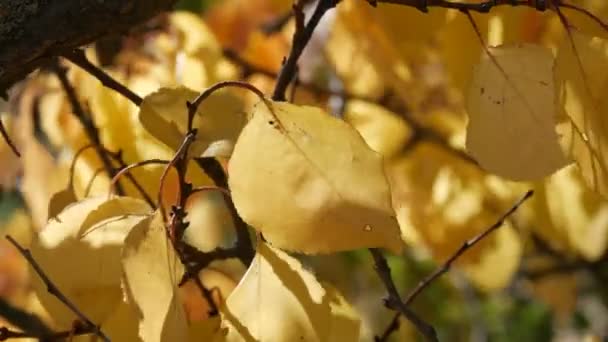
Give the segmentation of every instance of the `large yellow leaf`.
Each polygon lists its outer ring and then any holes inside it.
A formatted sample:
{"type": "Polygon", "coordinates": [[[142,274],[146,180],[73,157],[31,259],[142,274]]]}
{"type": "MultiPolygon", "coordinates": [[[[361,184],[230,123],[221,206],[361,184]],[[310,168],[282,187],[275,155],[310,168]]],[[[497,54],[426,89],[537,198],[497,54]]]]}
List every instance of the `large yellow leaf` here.
{"type": "Polygon", "coordinates": [[[131,231],[125,240],[122,258],[124,275],[123,279],[127,297],[138,309],[139,321],[139,335],[145,342],[164,341],[186,341],[188,337],[188,329],[186,316],[177,291],[177,285],[183,273],[183,266],[177,257],[171,243],[168,239],[161,215],[157,214],[142,221],[135,227],[131,231]]]}
{"type": "MultiPolygon", "coordinates": [[[[142,125],[155,137],[176,151],[181,144],[187,131],[188,111],[186,103],[195,99],[198,93],[184,87],[176,88],[162,88],[156,92],[144,98],[139,115],[142,125]]],[[[190,151],[193,156],[200,156],[211,143],[222,140],[235,141],[246,120],[242,100],[228,91],[222,90],[216,92],[204,101],[198,110],[193,123],[193,127],[199,130],[195,141],[192,145],[190,151]]]]}
{"type": "Polygon", "coordinates": [[[262,242],[258,245],[256,257],[242,280],[226,301],[226,305],[221,308],[223,331],[217,340],[225,341],[358,341],[359,322],[352,309],[333,288],[325,289],[295,258],[262,242]]]}
{"type": "Polygon", "coordinates": [[[239,213],[247,223],[264,234],[268,241],[279,248],[307,253],[326,253],[368,247],[384,247],[398,253],[402,247],[399,228],[391,204],[390,190],[385,176],[382,157],[367,146],[361,136],[348,124],[327,114],[319,108],[278,103],[270,103],[271,111],[264,103],[256,106],[251,120],[244,129],[236,144],[234,152],[229,164],[229,182],[235,204],[239,213]]]}
{"type": "MultiPolygon", "coordinates": [[[[122,217],[98,222],[85,232],[80,232],[81,225],[91,210],[104,202],[105,198],[97,197],[84,200],[66,208],[56,219],[51,219],[33,243],[31,248],[33,256],[57,287],[91,319],[96,323],[101,324],[111,315],[122,300],[120,281],[121,274],[120,259],[123,241],[130,229],[143,219],[142,217],[122,217]]],[[[33,280],[35,290],[41,302],[49,312],[57,324],[63,329],[67,329],[77,317],[47,291],[46,287],[36,275],[33,280]]]]}
{"type": "Polygon", "coordinates": [[[608,120],[606,116],[608,109],[608,98],[606,94],[608,87],[608,41],[600,38],[587,36],[572,29],[559,46],[555,67],[555,72],[558,100],[560,125],[558,129],[562,139],[562,146],[568,155],[576,161],[580,168],[583,176],[589,186],[604,196],[608,196],[608,161],[605,156],[608,151],[608,120]]]}
{"type": "Polygon", "coordinates": [[[554,100],[553,59],[549,49],[527,44],[489,48],[493,58],[484,53],[481,63],[475,68],[474,76],[467,93],[467,108],[469,116],[467,135],[467,148],[473,156],[485,169],[500,176],[516,180],[535,180],[548,175],[566,164],[555,129],[555,116],[556,112],[554,100]]]}

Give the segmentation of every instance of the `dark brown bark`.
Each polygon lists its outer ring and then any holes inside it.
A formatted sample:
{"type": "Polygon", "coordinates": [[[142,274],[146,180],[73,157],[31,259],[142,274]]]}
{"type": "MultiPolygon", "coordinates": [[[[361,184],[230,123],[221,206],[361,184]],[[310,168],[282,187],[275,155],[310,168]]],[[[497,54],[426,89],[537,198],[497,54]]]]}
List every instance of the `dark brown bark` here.
{"type": "Polygon", "coordinates": [[[18,81],[53,57],[94,41],[107,34],[122,33],[163,11],[171,8],[176,0],[0,0],[0,94],[4,93],[12,84],[18,81]]]}

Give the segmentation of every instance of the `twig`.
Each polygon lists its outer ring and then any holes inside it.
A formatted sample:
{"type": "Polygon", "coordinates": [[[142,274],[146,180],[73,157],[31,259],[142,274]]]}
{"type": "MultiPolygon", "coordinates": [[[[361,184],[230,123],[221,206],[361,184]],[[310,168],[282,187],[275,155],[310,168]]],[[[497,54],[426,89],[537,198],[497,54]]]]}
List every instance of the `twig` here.
{"type": "MultiPolygon", "coordinates": [[[[32,314],[12,305],[3,298],[0,298],[0,314],[7,322],[23,331],[22,334],[26,334],[37,337],[50,336],[53,332],[40,318],[32,314]]],[[[3,341],[2,336],[6,336],[4,331],[0,331],[0,341],[3,341]]],[[[11,337],[10,334],[5,340],[11,337]]],[[[1,328],[4,330],[9,330],[5,328],[1,328]]]]}
{"type": "Polygon", "coordinates": [[[13,152],[17,157],[21,157],[21,155],[13,141],[11,139],[7,132],[5,127],[0,118],[0,134],[4,140],[9,146],[13,152]]]}
{"type": "Polygon", "coordinates": [[[94,333],[106,342],[110,342],[110,339],[102,332],[100,328],[96,325],[65,296],[50,279],[35,260],[29,250],[23,247],[9,235],[6,235],[6,239],[17,249],[33,268],[47,288],[47,291],[54,296],[75,314],[86,326],[88,328],[92,329],[94,333]]]}
{"type": "Polygon", "coordinates": [[[485,13],[489,12],[494,7],[503,5],[518,6],[527,6],[536,8],[540,11],[544,11],[547,7],[546,4],[546,0],[490,0],[474,3],[455,2],[444,0],[367,0],[374,8],[379,3],[388,3],[402,5],[416,8],[424,13],[428,12],[428,7],[439,7],[467,11],[471,11],[485,13]]]}
{"type": "Polygon", "coordinates": [[[289,55],[285,61],[279,73],[273,94],[272,99],[276,101],[285,101],[285,92],[289,84],[292,80],[296,72],[297,62],[309,41],[316,27],[325,13],[337,5],[340,0],[319,0],[315,9],[308,23],[304,24],[303,19],[304,15],[303,10],[303,2],[301,1],[295,4],[293,9],[296,20],[296,29],[294,33],[292,45],[289,55]]]}
{"type": "Polygon", "coordinates": [[[464,242],[462,246],[436,270],[419,283],[417,287],[412,290],[405,299],[404,303],[408,305],[428,286],[436,279],[448,271],[456,260],[469,249],[493,232],[502,226],[505,220],[510,216],[527,200],[534,194],[533,190],[530,190],[505,213],[491,226],[473,238],[464,242]]]}
{"type": "MultiPolygon", "coordinates": [[[[66,75],[66,69],[61,66],[58,62],[54,62],[51,66],[59,79],[62,86],[65,92],[73,112],[77,119],[81,122],[88,137],[94,146],[97,153],[110,178],[113,178],[115,174],[115,170],[110,159],[102,145],[98,130],[90,115],[85,112],[79,101],[75,90],[70,83],[66,75]]],[[[122,184],[116,183],[116,192],[120,195],[124,195],[124,190],[121,185],[122,184]]]]}
{"type": "MultiPolygon", "coordinates": [[[[386,288],[388,293],[388,297],[385,301],[386,306],[397,311],[409,320],[428,341],[438,341],[437,335],[435,329],[429,324],[424,321],[408,308],[406,304],[402,301],[392,278],[391,271],[385,258],[379,250],[373,248],[369,250],[373,257],[375,264],[375,268],[378,275],[386,288]]],[[[391,325],[398,325],[398,323],[391,322],[391,325]]],[[[377,337],[375,341],[381,341],[377,337]]]]}
{"type": "Polygon", "coordinates": [[[608,24],[600,18],[584,8],[571,4],[563,3],[562,0],[487,0],[475,3],[463,2],[457,2],[445,0],[366,0],[371,5],[376,7],[378,3],[383,3],[401,5],[415,8],[427,14],[429,7],[438,7],[459,10],[465,12],[469,12],[489,13],[494,7],[501,6],[521,6],[532,7],[539,11],[544,11],[548,9],[559,11],[559,7],[568,8],[578,12],[586,16],[601,26],[608,31],[608,24]]]}
{"type": "MultiPolygon", "coordinates": [[[[248,265],[252,262],[255,255],[255,251],[249,234],[248,226],[239,215],[233,202],[230,196],[223,192],[224,201],[231,215],[236,231],[236,244],[234,248],[234,256],[238,258],[244,265],[248,265]]],[[[195,160],[200,167],[210,176],[216,185],[221,188],[228,189],[228,184],[226,175],[222,167],[216,159],[211,157],[206,158],[196,158],[195,160]]]]}
{"type": "Polygon", "coordinates": [[[0,327],[0,341],[5,341],[11,339],[37,338],[41,341],[49,342],[50,341],[62,341],[75,336],[86,335],[96,332],[89,327],[84,325],[79,321],[76,321],[73,328],[69,330],[60,332],[51,332],[47,334],[41,335],[34,332],[27,332],[15,331],[11,330],[6,327],[0,327]]]}
{"type": "Polygon", "coordinates": [[[144,100],[127,87],[119,82],[103,70],[92,63],[88,60],[83,50],[79,49],[76,49],[61,55],[65,58],[81,68],[97,79],[106,87],[114,90],[128,99],[139,107],[144,100]]]}
{"type": "MultiPolygon", "coordinates": [[[[449,271],[454,262],[469,249],[493,232],[502,226],[505,220],[509,217],[527,200],[533,195],[533,191],[530,190],[505,213],[492,225],[476,236],[468,240],[445,261],[444,264],[439,267],[432,273],[421,281],[406,297],[403,303],[406,307],[411,304],[420,293],[443,274],[449,271]]],[[[391,334],[386,332],[396,329],[394,327],[399,316],[395,315],[390,323],[387,327],[382,335],[387,337],[391,334]]],[[[381,342],[386,340],[377,340],[381,342]]]]}
{"type": "Polygon", "coordinates": [[[195,278],[200,271],[210,265],[213,261],[230,259],[231,258],[238,258],[240,252],[238,248],[236,247],[226,249],[219,247],[211,251],[207,252],[200,251],[194,247],[185,243],[183,244],[184,260],[187,271],[183,276],[179,283],[180,286],[190,279],[195,278]]]}
{"type": "MultiPolygon", "coordinates": [[[[127,178],[135,187],[141,195],[144,200],[152,207],[150,208],[156,209],[156,205],[150,196],[136,178],[132,174],[129,169],[125,175],[127,178]]],[[[122,157],[122,151],[115,153],[109,153],[112,158],[119,164],[120,169],[115,176],[116,178],[120,174],[127,168],[129,167],[124,161],[122,157]]]]}

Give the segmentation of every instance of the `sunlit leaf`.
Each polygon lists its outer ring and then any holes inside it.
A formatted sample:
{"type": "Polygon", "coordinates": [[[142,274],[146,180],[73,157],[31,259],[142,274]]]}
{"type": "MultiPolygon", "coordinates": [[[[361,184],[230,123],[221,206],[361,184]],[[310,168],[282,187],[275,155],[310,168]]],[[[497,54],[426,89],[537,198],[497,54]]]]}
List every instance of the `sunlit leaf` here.
{"type": "Polygon", "coordinates": [[[127,297],[138,309],[139,323],[139,335],[145,342],[164,341],[186,341],[188,337],[188,329],[187,320],[177,290],[177,285],[183,273],[183,267],[176,254],[167,236],[162,218],[159,213],[142,221],[132,229],[126,239],[122,257],[124,284],[127,297]]]}
{"type": "MultiPolygon", "coordinates": [[[[145,98],[139,114],[139,118],[143,126],[155,137],[176,151],[181,144],[187,131],[188,114],[187,103],[195,99],[198,93],[183,87],[177,88],[163,88],[145,98]]],[[[196,113],[192,127],[199,130],[195,141],[190,148],[190,153],[194,156],[200,156],[212,142],[223,140],[236,140],[239,133],[245,123],[243,104],[239,98],[226,91],[218,91],[205,100],[196,113]]]]}
{"type": "MultiPolygon", "coordinates": [[[[131,228],[141,221],[143,217],[129,217],[101,222],[87,231],[80,233],[80,227],[90,211],[104,202],[105,198],[98,197],[86,199],[68,207],[55,218],[51,219],[32,244],[31,250],[33,256],[54,283],[62,292],[69,299],[93,321],[100,324],[107,320],[122,300],[122,293],[120,285],[121,272],[120,259],[123,241],[131,228]]],[[[65,329],[70,327],[76,316],[52,295],[48,292],[46,287],[38,276],[33,276],[34,288],[41,302],[59,326],[65,329]]]]}
{"type": "Polygon", "coordinates": [[[536,180],[548,175],[566,164],[555,129],[555,115],[554,86],[552,69],[553,61],[550,50],[534,45],[522,44],[489,48],[492,58],[484,54],[481,62],[475,69],[474,76],[467,93],[467,110],[470,117],[467,132],[467,148],[473,156],[485,169],[500,176],[516,180],[536,180]]]}
{"type": "Polygon", "coordinates": [[[357,131],[348,124],[331,116],[317,108],[276,102],[271,104],[273,115],[264,103],[256,106],[251,120],[244,129],[236,144],[234,152],[229,164],[229,183],[235,205],[245,221],[264,234],[265,238],[275,246],[289,250],[310,253],[326,253],[368,247],[386,247],[397,253],[402,247],[398,226],[390,201],[390,192],[384,169],[382,157],[368,147],[357,131]]]}
{"type": "Polygon", "coordinates": [[[359,326],[357,317],[353,317],[351,308],[334,289],[325,289],[312,274],[302,268],[301,264],[291,256],[262,242],[258,245],[257,254],[247,273],[227,300],[226,305],[221,308],[223,332],[220,340],[227,341],[332,341],[357,340],[359,326]]]}
{"type": "Polygon", "coordinates": [[[575,30],[571,30],[570,35],[566,36],[559,47],[555,67],[556,85],[560,124],[558,128],[562,141],[562,146],[567,154],[576,161],[588,185],[605,197],[608,196],[608,161],[605,156],[608,146],[608,121],[605,114],[608,110],[608,99],[605,95],[608,79],[608,41],[595,37],[587,36],[575,30]]]}
{"type": "Polygon", "coordinates": [[[126,197],[113,197],[113,198],[106,200],[89,213],[81,226],[79,232],[83,233],[89,230],[94,225],[104,220],[114,217],[119,217],[129,215],[136,215],[143,216],[151,214],[152,209],[150,208],[149,204],[142,200],[136,198],[126,197]]]}

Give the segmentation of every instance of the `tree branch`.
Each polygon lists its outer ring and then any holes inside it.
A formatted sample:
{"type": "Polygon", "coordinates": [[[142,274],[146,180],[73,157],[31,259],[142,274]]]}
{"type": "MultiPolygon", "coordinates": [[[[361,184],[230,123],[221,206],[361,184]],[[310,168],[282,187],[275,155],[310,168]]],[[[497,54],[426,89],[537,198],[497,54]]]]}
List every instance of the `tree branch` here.
{"type": "Polygon", "coordinates": [[[29,250],[23,247],[8,234],[6,238],[22,255],[28,262],[43,282],[47,288],[47,291],[54,296],[68,308],[85,324],[87,328],[92,330],[99,337],[106,342],[110,342],[110,339],[103,333],[99,327],[95,324],[63,294],[44,272],[39,264],[35,260],[29,250]]]}
{"type": "Polygon", "coordinates": [[[285,61],[279,73],[273,94],[272,99],[276,101],[286,101],[285,92],[289,84],[292,80],[296,72],[298,60],[310,40],[315,29],[326,12],[336,6],[340,0],[319,0],[315,9],[308,23],[304,24],[303,2],[300,1],[294,5],[293,9],[296,20],[296,29],[294,33],[292,45],[289,55],[285,61]]]}
{"type": "MultiPolygon", "coordinates": [[[[526,201],[533,196],[533,191],[531,189],[492,225],[476,236],[464,242],[462,246],[451,255],[445,262],[432,273],[420,282],[406,297],[402,304],[406,307],[412,303],[419,294],[443,274],[449,271],[453,263],[468,250],[503,225],[505,220],[509,217],[526,201]]],[[[383,339],[376,338],[377,341],[386,341],[390,335],[390,332],[395,330],[398,326],[398,322],[399,315],[395,315],[390,323],[387,327],[382,335],[383,339]]]]}
{"type": "MultiPolygon", "coordinates": [[[[429,324],[424,321],[408,308],[406,304],[402,301],[397,289],[392,278],[391,271],[385,258],[379,250],[373,248],[369,250],[374,260],[376,272],[382,281],[388,292],[388,298],[385,299],[386,306],[399,312],[400,313],[396,316],[398,321],[399,314],[403,314],[417,329],[421,333],[423,334],[428,341],[438,341],[438,338],[435,329],[429,324]]],[[[395,330],[398,326],[398,322],[390,322],[395,326],[395,330]]],[[[375,341],[380,341],[377,337],[375,341]]]]}
{"type": "Polygon", "coordinates": [[[80,49],[76,49],[65,53],[62,56],[74,64],[88,72],[89,74],[97,79],[106,87],[114,90],[128,99],[137,106],[140,106],[143,101],[143,99],[132,91],[127,87],[119,82],[108,74],[102,69],[96,66],[88,60],[84,52],[80,49]]]}
{"type": "MultiPolygon", "coordinates": [[[[116,172],[108,155],[101,142],[98,129],[97,128],[90,113],[86,113],[79,101],[75,90],[67,78],[66,71],[56,60],[51,66],[58,78],[65,92],[74,114],[83,126],[84,129],[111,180],[115,176],[116,172]]],[[[117,182],[115,186],[117,194],[122,195],[126,194],[121,184],[117,182]]]]}

